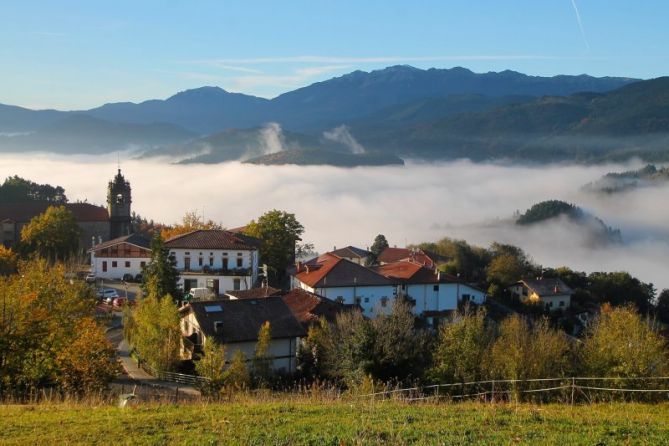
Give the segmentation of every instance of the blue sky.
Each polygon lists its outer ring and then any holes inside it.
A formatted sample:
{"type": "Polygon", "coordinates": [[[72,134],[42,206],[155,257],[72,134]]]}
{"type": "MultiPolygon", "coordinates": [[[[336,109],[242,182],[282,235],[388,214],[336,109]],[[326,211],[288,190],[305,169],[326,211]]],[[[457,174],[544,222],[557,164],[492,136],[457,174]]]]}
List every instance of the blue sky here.
{"type": "Polygon", "coordinates": [[[641,2],[610,0],[565,0],[375,1],[371,0],[219,1],[33,1],[0,1],[0,103],[21,105],[32,108],[81,109],[111,102],[165,98],[181,90],[211,84],[233,91],[267,97],[359,69],[367,71],[397,64],[409,64],[420,68],[464,66],[478,72],[513,70],[536,75],[574,74],[609,75],[648,78],[669,74],[668,28],[669,2],[649,0],[641,2]]]}

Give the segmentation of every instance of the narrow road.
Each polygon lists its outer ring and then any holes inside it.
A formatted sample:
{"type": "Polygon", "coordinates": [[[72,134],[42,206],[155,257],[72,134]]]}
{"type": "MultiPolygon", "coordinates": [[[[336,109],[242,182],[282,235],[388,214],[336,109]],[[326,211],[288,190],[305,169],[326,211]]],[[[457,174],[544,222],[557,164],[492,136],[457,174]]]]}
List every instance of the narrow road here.
{"type": "Polygon", "coordinates": [[[113,344],[117,346],[119,360],[127,376],[127,379],[122,378],[118,380],[120,384],[126,384],[128,379],[137,384],[153,387],[158,387],[179,392],[192,397],[198,397],[201,395],[200,391],[193,387],[182,384],[160,380],[147,373],[146,371],[140,368],[130,355],[128,343],[123,339],[122,327],[115,327],[107,331],[107,337],[113,344]]]}

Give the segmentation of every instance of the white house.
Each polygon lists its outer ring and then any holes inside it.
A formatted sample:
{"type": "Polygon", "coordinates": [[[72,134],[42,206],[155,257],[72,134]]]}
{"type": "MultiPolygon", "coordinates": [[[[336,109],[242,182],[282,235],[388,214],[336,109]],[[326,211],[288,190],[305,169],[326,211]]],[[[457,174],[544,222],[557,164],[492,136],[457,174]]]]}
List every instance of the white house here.
{"type": "Polygon", "coordinates": [[[438,319],[447,317],[450,313],[458,308],[458,304],[470,302],[479,305],[485,303],[486,293],[468,284],[461,282],[458,278],[435,270],[408,260],[376,266],[374,270],[395,283],[398,288],[397,295],[407,298],[414,304],[413,309],[415,314],[426,317],[434,322],[438,319]]]}
{"type": "Polygon", "coordinates": [[[300,288],[337,302],[349,305],[359,305],[362,309],[365,316],[372,317],[379,312],[389,312],[392,306],[392,301],[396,294],[396,288],[390,280],[374,271],[351,261],[337,256],[331,253],[326,253],[304,264],[298,263],[296,271],[292,278],[292,287],[300,288]]]}
{"type": "Polygon", "coordinates": [[[371,262],[372,256],[371,252],[363,249],[351,246],[346,246],[346,247],[338,249],[331,251],[331,254],[333,254],[344,259],[348,260],[363,266],[368,266],[371,262]]]}
{"type": "Polygon", "coordinates": [[[300,338],[306,336],[306,331],[281,298],[276,296],[257,299],[245,299],[192,302],[181,308],[182,354],[183,359],[196,359],[203,354],[205,344],[212,339],[226,347],[226,358],[229,362],[237,350],[241,351],[249,361],[253,359],[261,326],[267,321],[270,325],[271,340],[268,353],[272,360],[272,368],[277,371],[294,372],[296,364],[296,353],[300,338]]]}
{"type": "Polygon", "coordinates": [[[303,289],[341,303],[359,305],[366,316],[373,317],[381,312],[389,313],[394,299],[400,297],[407,298],[414,304],[413,311],[418,316],[424,316],[434,322],[438,319],[447,317],[452,311],[457,309],[459,303],[471,302],[477,304],[484,304],[486,297],[486,293],[461,281],[455,277],[442,273],[424,265],[408,261],[396,262],[369,268],[337,256],[332,253],[327,253],[304,264],[298,264],[296,272],[293,277],[293,287],[303,289]]]}
{"type": "Polygon", "coordinates": [[[560,309],[565,309],[571,307],[571,297],[574,291],[569,287],[560,279],[542,279],[533,280],[522,280],[508,288],[511,294],[525,303],[539,303],[545,306],[547,310],[554,311],[560,309]]]}
{"type": "Polygon", "coordinates": [[[185,293],[192,288],[209,288],[220,296],[229,290],[243,290],[253,288],[258,279],[258,268],[259,256],[258,252],[259,240],[249,236],[224,230],[196,230],[191,232],[173,237],[165,242],[165,246],[176,262],[176,267],[179,273],[179,282],[185,293]]]}
{"type": "Polygon", "coordinates": [[[134,277],[138,274],[142,272],[142,268],[150,261],[151,254],[150,245],[150,241],[146,238],[139,234],[132,234],[113,239],[93,246],[89,251],[91,255],[91,272],[99,278],[106,279],[122,279],[125,274],[130,274],[134,277]]]}

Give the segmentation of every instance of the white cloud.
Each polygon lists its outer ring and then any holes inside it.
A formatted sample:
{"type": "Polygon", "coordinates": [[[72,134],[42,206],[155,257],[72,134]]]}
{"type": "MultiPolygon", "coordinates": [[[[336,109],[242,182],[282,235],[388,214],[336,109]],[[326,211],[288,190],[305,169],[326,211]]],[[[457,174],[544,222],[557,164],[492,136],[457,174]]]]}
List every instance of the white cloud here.
{"type": "MultiPolygon", "coordinates": [[[[496,240],[520,245],[539,263],[545,266],[568,265],[578,270],[593,271],[626,270],[646,282],[653,282],[657,288],[669,288],[666,266],[669,262],[669,207],[658,204],[666,202],[669,187],[638,190],[624,195],[598,196],[585,194],[578,188],[607,172],[637,167],[632,165],[574,166],[567,165],[535,166],[509,166],[498,164],[476,164],[466,161],[446,163],[410,163],[406,166],[346,169],[328,167],[260,166],[231,163],[212,165],[175,165],[144,161],[124,161],[121,166],[133,189],[133,209],[143,216],[164,222],[177,222],[194,203],[206,207],[208,217],[228,227],[239,226],[271,209],[282,209],[294,213],[306,229],[304,240],[314,242],[320,251],[350,244],[366,248],[378,233],[384,233],[392,245],[437,240],[446,236],[460,238],[485,246],[496,240]],[[509,220],[516,210],[524,211],[533,204],[546,199],[560,199],[578,204],[623,232],[625,245],[594,249],[585,245],[583,234],[573,226],[554,224],[528,230],[516,228],[509,220]],[[175,187],[175,179],[189,179],[175,187]]],[[[0,178],[16,174],[33,180],[64,186],[71,200],[87,198],[90,202],[104,203],[107,182],[116,172],[116,157],[61,157],[31,154],[22,156],[0,155],[0,178]]]]}

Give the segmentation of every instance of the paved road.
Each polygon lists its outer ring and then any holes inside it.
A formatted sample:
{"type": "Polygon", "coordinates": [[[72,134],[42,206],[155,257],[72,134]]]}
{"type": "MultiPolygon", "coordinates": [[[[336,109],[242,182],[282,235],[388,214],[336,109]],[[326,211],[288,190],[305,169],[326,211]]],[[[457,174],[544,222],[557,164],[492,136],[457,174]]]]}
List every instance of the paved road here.
{"type": "MultiPolygon", "coordinates": [[[[181,384],[159,380],[140,368],[130,355],[129,347],[123,338],[122,327],[117,327],[107,331],[107,338],[117,346],[119,359],[127,377],[134,382],[143,385],[154,387],[159,387],[175,391],[178,389],[179,392],[187,395],[196,397],[202,395],[199,391],[193,387],[181,384]]],[[[123,383],[128,380],[120,378],[123,383]]]]}

